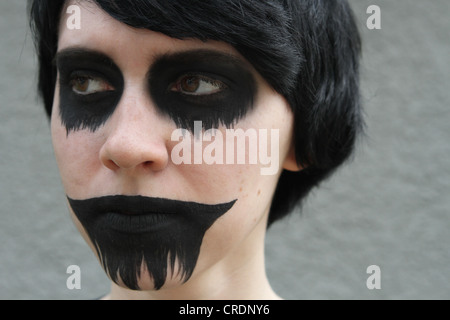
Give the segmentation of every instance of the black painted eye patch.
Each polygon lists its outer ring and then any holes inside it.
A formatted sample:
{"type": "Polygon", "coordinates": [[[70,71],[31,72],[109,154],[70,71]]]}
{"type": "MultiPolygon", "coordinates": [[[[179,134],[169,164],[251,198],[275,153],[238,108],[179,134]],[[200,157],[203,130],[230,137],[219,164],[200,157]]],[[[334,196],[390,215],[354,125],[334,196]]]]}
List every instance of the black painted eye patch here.
{"type": "Polygon", "coordinates": [[[187,129],[192,132],[194,128],[194,121],[202,121],[204,129],[216,128],[222,125],[229,127],[245,116],[252,107],[256,89],[254,77],[246,65],[237,58],[219,52],[207,50],[198,50],[194,51],[184,52],[169,55],[164,55],[158,58],[151,68],[149,74],[149,88],[151,96],[160,112],[169,116],[175,121],[177,127],[187,129]],[[181,92],[168,90],[173,82],[184,75],[197,75],[216,80],[224,84],[223,89],[215,93],[203,95],[191,95],[181,92]]]}
{"type": "Polygon", "coordinates": [[[113,113],[121,98],[124,86],[124,80],[121,71],[111,59],[105,55],[94,51],[90,51],[83,49],[67,49],[58,53],[56,60],[57,67],[59,72],[60,94],[60,115],[62,123],[66,128],[68,134],[72,131],[88,129],[94,132],[105,123],[113,113]],[[94,79],[100,79],[108,83],[115,90],[103,91],[85,95],[80,95],[73,90],[73,82],[75,78],[94,79]]]}
{"type": "MultiPolygon", "coordinates": [[[[256,89],[254,77],[245,63],[239,59],[217,51],[205,50],[194,50],[159,56],[150,68],[147,78],[150,95],[160,113],[169,116],[179,128],[183,128],[194,131],[194,121],[202,121],[204,129],[216,128],[222,125],[230,127],[247,114],[252,107],[256,89]]],[[[93,132],[106,123],[118,105],[124,90],[124,78],[121,71],[109,57],[99,52],[77,48],[60,51],[56,59],[60,80],[60,114],[62,123],[68,132],[88,129],[93,132]]]]}

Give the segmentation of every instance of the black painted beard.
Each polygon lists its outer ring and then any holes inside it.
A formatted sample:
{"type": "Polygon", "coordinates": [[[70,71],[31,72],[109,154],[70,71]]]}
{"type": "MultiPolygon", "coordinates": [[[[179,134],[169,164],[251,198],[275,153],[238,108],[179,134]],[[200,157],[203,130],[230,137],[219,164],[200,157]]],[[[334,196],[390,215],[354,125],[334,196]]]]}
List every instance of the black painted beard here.
{"type": "Polygon", "coordinates": [[[237,200],[225,204],[210,205],[157,198],[151,198],[139,196],[109,196],[84,200],[75,200],[68,198],[70,205],[95,247],[104,270],[115,283],[120,284],[120,280],[128,288],[134,290],[140,290],[138,283],[141,273],[142,266],[146,267],[157,291],[165,284],[169,267],[172,271],[177,268],[182,281],[186,282],[191,276],[196,265],[204,235],[217,219],[231,209],[237,200]]]}

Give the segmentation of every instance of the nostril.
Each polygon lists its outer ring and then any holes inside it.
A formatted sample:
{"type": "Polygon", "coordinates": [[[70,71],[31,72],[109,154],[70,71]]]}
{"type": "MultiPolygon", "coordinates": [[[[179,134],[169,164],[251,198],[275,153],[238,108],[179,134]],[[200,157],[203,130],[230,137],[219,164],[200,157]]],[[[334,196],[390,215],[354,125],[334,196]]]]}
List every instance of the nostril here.
{"type": "Polygon", "coordinates": [[[119,169],[119,166],[112,160],[107,160],[103,162],[105,167],[106,167],[111,170],[115,170],[119,169]]]}
{"type": "Polygon", "coordinates": [[[146,161],[141,163],[141,167],[146,169],[154,171],[158,171],[162,170],[166,167],[167,163],[168,162],[163,159],[159,159],[155,161],[153,160],[146,161]]]}
{"type": "Polygon", "coordinates": [[[115,171],[119,169],[145,168],[147,170],[154,170],[158,171],[164,169],[168,161],[168,152],[164,143],[159,140],[156,142],[151,141],[146,137],[139,138],[141,137],[137,135],[118,134],[109,136],[107,140],[102,147],[100,151],[100,160],[104,166],[111,170],[115,171]]]}

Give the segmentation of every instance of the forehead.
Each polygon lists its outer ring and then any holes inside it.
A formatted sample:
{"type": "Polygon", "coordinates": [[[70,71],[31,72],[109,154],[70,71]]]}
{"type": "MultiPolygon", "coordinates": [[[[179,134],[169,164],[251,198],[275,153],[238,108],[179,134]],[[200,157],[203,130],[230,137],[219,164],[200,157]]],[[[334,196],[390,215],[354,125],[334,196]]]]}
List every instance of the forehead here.
{"type": "Polygon", "coordinates": [[[150,30],[133,28],[115,19],[96,5],[93,1],[76,1],[72,0],[67,2],[62,12],[60,22],[58,44],[58,51],[73,47],[79,47],[99,51],[108,55],[114,60],[120,61],[121,60],[134,61],[140,56],[150,60],[155,56],[162,54],[184,51],[195,49],[206,49],[218,51],[244,59],[232,46],[224,42],[211,40],[205,41],[192,38],[183,40],[172,38],[161,33],[150,30]],[[76,18],[79,18],[79,29],[68,28],[68,24],[76,18]],[[76,6],[77,11],[66,11],[71,6],[76,6]]]}

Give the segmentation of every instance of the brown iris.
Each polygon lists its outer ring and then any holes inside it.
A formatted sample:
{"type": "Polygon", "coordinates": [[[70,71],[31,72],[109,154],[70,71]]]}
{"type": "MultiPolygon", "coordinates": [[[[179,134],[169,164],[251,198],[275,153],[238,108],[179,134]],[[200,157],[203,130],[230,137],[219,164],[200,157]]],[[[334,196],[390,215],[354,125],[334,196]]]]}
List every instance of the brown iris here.
{"type": "Polygon", "coordinates": [[[73,79],[71,84],[72,84],[73,89],[78,92],[82,93],[86,92],[89,86],[89,81],[91,80],[85,77],[78,77],[74,79],[73,79]]]}
{"type": "Polygon", "coordinates": [[[185,92],[192,93],[194,93],[199,89],[200,85],[200,79],[199,77],[191,76],[190,77],[186,77],[181,80],[180,83],[180,89],[185,92]]]}

